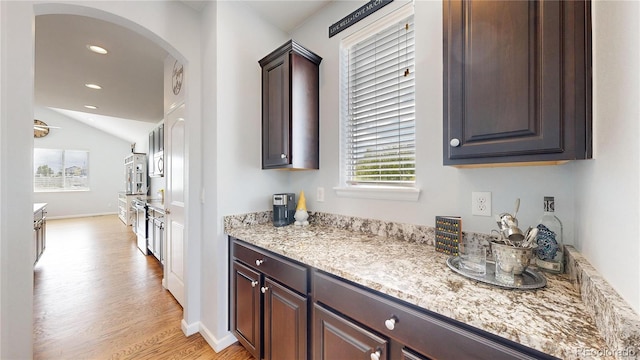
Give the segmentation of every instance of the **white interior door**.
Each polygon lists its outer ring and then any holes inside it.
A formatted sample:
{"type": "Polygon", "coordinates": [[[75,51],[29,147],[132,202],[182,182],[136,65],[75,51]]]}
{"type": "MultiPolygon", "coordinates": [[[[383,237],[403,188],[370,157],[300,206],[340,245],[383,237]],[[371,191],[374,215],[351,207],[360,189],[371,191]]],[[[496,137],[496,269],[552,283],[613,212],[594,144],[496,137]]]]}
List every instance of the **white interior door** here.
{"type": "Polygon", "coordinates": [[[166,226],[166,240],[165,285],[179,303],[184,307],[184,273],[185,269],[184,258],[186,226],[185,217],[185,157],[185,107],[184,103],[167,114],[165,121],[166,142],[164,151],[166,164],[165,169],[166,184],[165,205],[167,212],[165,220],[166,226]]]}

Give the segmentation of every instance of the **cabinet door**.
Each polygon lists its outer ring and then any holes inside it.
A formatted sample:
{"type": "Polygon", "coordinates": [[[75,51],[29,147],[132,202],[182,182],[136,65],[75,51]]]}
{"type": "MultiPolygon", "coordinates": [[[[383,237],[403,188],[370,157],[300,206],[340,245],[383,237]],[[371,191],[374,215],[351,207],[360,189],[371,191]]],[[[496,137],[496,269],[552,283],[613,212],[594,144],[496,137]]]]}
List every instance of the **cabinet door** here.
{"type": "Polygon", "coordinates": [[[290,94],[289,53],[287,52],[271,61],[262,68],[262,142],[263,151],[262,166],[263,168],[281,167],[290,164],[290,111],[289,113],[290,94]]]}
{"type": "Polygon", "coordinates": [[[149,139],[148,162],[148,170],[149,176],[151,176],[155,175],[155,170],[153,164],[153,156],[155,152],[155,138],[154,133],[153,131],[149,133],[149,139]]]}
{"type": "Polygon", "coordinates": [[[264,289],[264,360],[301,360],[307,358],[307,298],[292,291],[266,277],[264,285],[260,290],[264,289]]]}
{"type": "Polygon", "coordinates": [[[34,245],[33,256],[33,266],[34,264],[34,267],[38,260],[39,252],[39,248],[38,244],[39,240],[39,230],[36,223],[34,221],[33,240],[34,245]]]}
{"type": "Polygon", "coordinates": [[[388,359],[388,341],[364,328],[359,325],[339,316],[317,304],[314,304],[313,315],[313,360],[320,360],[346,359],[355,360],[361,359],[366,360],[373,359],[372,354],[377,353],[379,360],[384,360],[388,359]]]}
{"type": "Polygon", "coordinates": [[[239,341],[256,359],[260,359],[261,345],[260,320],[262,316],[261,306],[260,282],[260,274],[245,266],[235,261],[233,262],[232,285],[232,331],[239,341]]]}
{"type": "Polygon", "coordinates": [[[162,152],[164,151],[164,124],[161,124],[157,129],[158,136],[157,137],[157,141],[158,143],[157,147],[157,151],[162,152]]]}
{"type": "Polygon", "coordinates": [[[46,229],[47,225],[46,214],[46,209],[43,209],[43,219],[41,225],[40,231],[41,235],[41,249],[39,257],[40,256],[41,256],[46,248],[46,229]]]}
{"type": "MultiPolygon", "coordinates": [[[[162,262],[162,242],[163,236],[162,231],[162,220],[155,218],[153,224],[153,230],[154,234],[153,239],[153,254],[158,260],[162,262]]],[[[156,217],[161,216],[156,211],[156,217]]]]}
{"type": "Polygon", "coordinates": [[[155,251],[155,238],[156,234],[154,225],[155,217],[155,211],[148,207],[148,214],[146,222],[147,236],[147,248],[152,255],[155,251]]]}
{"type": "Polygon", "coordinates": [[[584,6],[583,2],[541,1],[476,1],[450,0],[444,2],[445,59],[444,64],[444,164],[487,163],[517,161],[544,161],[582,159],[590,157],[590,150],[585,149],[587,133],[587,88],[584,80],[588,72],[583,63],[586,55],[584,34],[580,37],[575,27],[584,26],[584,6]]]}
{"type": "Polygon", "coordinates": [[[159,254],[158,258],[163,265],[164,265],[165,251],[165,246],[164,221],[164,217],[159,223],[157,238],[158,242],[158,250],[159,254]]]}

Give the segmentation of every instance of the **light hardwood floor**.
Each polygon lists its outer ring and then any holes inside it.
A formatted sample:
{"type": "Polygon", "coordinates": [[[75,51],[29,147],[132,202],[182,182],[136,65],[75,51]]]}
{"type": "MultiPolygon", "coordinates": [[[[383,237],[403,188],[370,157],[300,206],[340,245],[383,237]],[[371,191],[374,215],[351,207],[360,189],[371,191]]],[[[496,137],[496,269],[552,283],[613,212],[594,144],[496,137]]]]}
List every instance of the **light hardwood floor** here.
{"type": "Polygon", "coordinates": [[[34,272],[34,359],[192,359],[247,360],[253,357],[237,343],[218,354],[213,351],[199,333],[186,338],[181,330],[182,309],[169,292],[163,289],[161,283],[161,265],[151,256],[144,256],[137,248],[133,232],[114,215],[73,219],[47,221],[47,247],[34,272]]]}

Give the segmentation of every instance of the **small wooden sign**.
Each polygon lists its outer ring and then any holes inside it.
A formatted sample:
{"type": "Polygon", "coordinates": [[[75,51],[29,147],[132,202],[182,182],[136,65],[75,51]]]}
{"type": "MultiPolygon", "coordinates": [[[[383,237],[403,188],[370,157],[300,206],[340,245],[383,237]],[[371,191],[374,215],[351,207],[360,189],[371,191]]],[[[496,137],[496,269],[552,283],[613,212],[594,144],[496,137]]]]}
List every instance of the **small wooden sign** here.
{"type": "Polygon", "coordinates": [[[361,7],[342,19],[337,22],[333,24],[329,27],[329,38],[335,35],[351,26],[375,12],[393,1],[394,0],[371,0],[361,7]]]}

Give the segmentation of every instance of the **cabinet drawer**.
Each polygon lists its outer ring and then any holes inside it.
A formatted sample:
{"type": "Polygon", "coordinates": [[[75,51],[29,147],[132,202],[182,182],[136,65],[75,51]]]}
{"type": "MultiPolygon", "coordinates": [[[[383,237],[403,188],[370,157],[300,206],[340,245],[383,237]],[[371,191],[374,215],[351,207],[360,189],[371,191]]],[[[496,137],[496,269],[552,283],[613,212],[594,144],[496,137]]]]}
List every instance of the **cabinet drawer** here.
{"type": "Polygon", "coordinates": [[[232,256],[242,262],[272,278],[288,286],[294,290],[302,294],[307,294],[307,269],[303,266],[299,265],[275,255],[269,254],[259,249],[244,243],[240,243],[237,239],[233,239],[232,246],[232,256]]]}
{"type": "Polygon", "coordinates": [[[398,300],[393,300],[372,291],[361,288],[334,277],[315,271],[312,279],[314,299],[340,312],[379,333],[395,340],[431,358],[444,359],[553,359],[553,357],[504,339],[498,340],[496,336],[488,334],[484,336],[480,334],[480,330],[470,330],[465,325],[456,323],[428,314],[427,310],[419,311],[403,304],[398,300]],[[395,320],[391,330],[384,324],[391,319],[395,320]]]}

